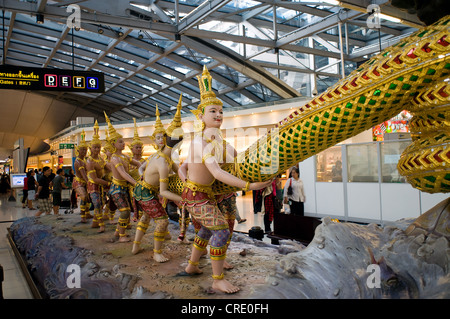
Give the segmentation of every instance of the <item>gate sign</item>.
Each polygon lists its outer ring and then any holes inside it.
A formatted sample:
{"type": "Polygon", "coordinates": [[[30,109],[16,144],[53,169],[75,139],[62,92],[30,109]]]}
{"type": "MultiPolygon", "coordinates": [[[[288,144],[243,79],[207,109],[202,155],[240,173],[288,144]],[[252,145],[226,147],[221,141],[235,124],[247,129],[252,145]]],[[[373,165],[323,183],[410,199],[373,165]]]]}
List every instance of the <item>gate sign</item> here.
{"type": "Polygon", "coordinates": [[[74,146],[76,146],[72,143],[60,143],[59,145],[59,149],[74,149],[74,146]]]}
{"type": "Polygon", "coordinates": [[[58,69],[24,67],[7,65],[2,65],[0,68],[0,89],[38,90],[49,91],[81,92],[98,93],[105,93],[104,74],[100,72],[90,71],[82,71],[58,69]]]}

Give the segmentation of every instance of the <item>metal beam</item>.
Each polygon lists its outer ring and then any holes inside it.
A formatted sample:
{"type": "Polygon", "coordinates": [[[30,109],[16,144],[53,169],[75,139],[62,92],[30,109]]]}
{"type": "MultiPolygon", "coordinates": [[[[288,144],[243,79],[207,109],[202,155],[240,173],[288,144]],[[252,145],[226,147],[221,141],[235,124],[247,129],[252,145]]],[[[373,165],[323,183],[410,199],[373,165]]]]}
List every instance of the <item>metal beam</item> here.
{"type": "Polygon", "coordinates": [[[9,21],[8,30],[4,44],[4,49],[3,47],[2,54],[6,55],[3,58],[3,63],[6,63],[6,59],[8,54],[8,48],[10,44],[10,41],[14,27],[15,22],[16,14],[15,12],[11,12],[11,15],[9,21]]]}
{"type": "MultiPolygon", "coordinates": [[[[152,32],[167,32],[172,34],[177,32],[176,26],[165,23],[161,23],[136,19],[135,17],[116,16],[99,12],[88,12],[82,9],[80,18],[83,23],[100,24],[121,27],[125,26],[133,29],[144,30],[152,32]]],[[[6,10],[31,15],[36,15],[36,6],[33,4],[28,5],[22,1],[12,0],[2,0],[2,8],[6,10]]],[[[66,23],[69,15],[66,11],[66,9],[54,6],[46,5],[44,11],[42,13],[46,19],[53,19],[61,23],[66,23]]]]}
{"type": "Polygon", "coordinates": [[[255,79],[264,85],[282,98],[290,98],[300,96],[300,94],[294,89],[285,84],[286,83],[275,77],[269,72],[255,64],[249,61],[245,61],[244,58],[233,51],[217,43],[203,39],[191,37],[185,37],[184,44],[196,49],[196,51],[201,52],[209,56],[213,56],[216,60],[221,62],[240,72],[250,78],[255,79]]]}
{"type": "Polygon", "coordinates": [[[334,27],[340,22],[344,22],[350,19],[355,18],[363,14],[360,12],[344,9],[336,13],[324,18],[317,22],[298,29],[279,38],[279,39],[276,43],[276,47],[280,48],[297,40],[314,35],[334,27]]]}
{"type": "Polygon", "coordinates": [[[66,37],[70,30],[66,24],[63,28],[63,29],[60,36],[59,36],[58,40],[55,44],[51,52],[47,57],[47,59],[43,66],[43,68],[49,67],[48,66],[49,64],[59,49],[62,43],[66,37]]]}
{"type": "Polygon", "coordinates": [[[206,0],[202,4],[192,11],[182,19],[179,22],[177,26],[177,33],[181,33],[185,30],[189,29],[196,25],[211,14],[227,4],[231,0],[206,0]]]}

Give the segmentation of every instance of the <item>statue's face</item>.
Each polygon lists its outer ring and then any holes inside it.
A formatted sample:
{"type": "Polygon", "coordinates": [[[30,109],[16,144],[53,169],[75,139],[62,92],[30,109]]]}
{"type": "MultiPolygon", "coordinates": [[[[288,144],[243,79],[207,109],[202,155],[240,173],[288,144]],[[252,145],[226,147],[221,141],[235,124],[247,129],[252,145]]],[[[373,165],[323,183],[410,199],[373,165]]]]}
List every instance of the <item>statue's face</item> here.
{"type": "Polygon", "coordinates": [[[159,149],[163,149],[161,148],[164,147],[165,143],[165,134],[163,133],[157,133],[155,136],[155,142],[159,148],[159,149]]]}
{"type": "Polygon", "coordinates": [[[135,155],[141,155],[143,150],[143,145],[141,144],[135,144],[131,149],[132,154],[135,155]]]}
{"type": "Polygon", "coordinates": [[[203,114],[200,115],[202,120],[205,124],[205,127],[210,128],[220,128],[221,125],[223,121],[223,107],[219,105],[209,105],[205,107],[203,114]]]}
{"type": "Polygon", "coordinates": [[[78,152],[80,157],[85,157],[87,153],[87,147],[80,147],[79,149],[78,147],[78,152]]]}
{"type": "Polygon", "coordinates": [[[118,138],[114,144],[114,145],[118,151],[123,151],[125,147],[125,143],[123,138],[118,138]]]}
{"type": "Polygon", "coordinates": [[[97,156],[100,152],[101,148],[101,145],[99,144],[93,144],[95,145],[91,145],[90,147],[92,155],[93,155],[97,156]]]}

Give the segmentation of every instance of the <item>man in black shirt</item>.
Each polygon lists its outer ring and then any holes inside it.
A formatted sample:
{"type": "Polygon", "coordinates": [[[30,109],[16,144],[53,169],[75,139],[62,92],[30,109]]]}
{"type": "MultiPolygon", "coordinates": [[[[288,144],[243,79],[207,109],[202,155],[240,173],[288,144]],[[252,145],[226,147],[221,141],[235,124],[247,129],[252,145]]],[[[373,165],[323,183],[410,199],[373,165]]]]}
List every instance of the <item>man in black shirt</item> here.
{"type": "Polygon", "coordinates": [[[36,216],[40,216],[42,213],[46,213],[48,216],[51,212],[52,208],[52,203],[50,199],[50,181],[49,177],[52,171],[49,166],[45,166],[43,169],[43,174],[41,178],[39,180],[39,184],[38,191],[36,194],[38,195],[39,203],[39,210],[36,214],[36,216]]]}
{"type": "Polygon", "coordinates": [[[35,210],[35,208],[33,208],[33,200],[35,200],[36,190],[36,186],[38,186],[38,184],[35,178],[35,174],[36,174],[34,170],[30,170],[29,175],[27,180],[28,190],[28,206],[29,210],[35,210]]]}

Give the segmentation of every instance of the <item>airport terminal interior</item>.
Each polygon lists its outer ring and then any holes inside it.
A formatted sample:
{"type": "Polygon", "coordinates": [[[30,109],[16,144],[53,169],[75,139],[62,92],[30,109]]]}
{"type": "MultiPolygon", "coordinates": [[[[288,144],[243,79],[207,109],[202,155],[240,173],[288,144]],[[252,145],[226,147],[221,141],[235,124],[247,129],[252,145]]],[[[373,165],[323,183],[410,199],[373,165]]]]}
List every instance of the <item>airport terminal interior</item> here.
{"type": "Polygon", "coordinates": [[[283,1],[261,0],[4,0],[0,2],[0,176],[0,297],[7,299],[90,298],[110,299],[137,298],[193,299],[402,298],[450,298],[450,198],[450,9],[440,0],[418,5],[416,1],[372,0],[303,0],[283,1]],[[79,262],[83,289],[72,288],[63,269],[79,262]],[[214,150],[198,163],[185,165],[196,151],[194,143],[198,138],[214,150]],[[367,264],[379,267],[390,276],[371,286],[367,264]],[[219,108],[214,125],[206,120],[210,106],[219,108]],[[205,182],[205,168],[212,183],[189,180],[189,171],[205,182]],[[213,172],[207,157],[215,158],[221,173],[213,172]],[[205,127],[219,129],[217,135],[207,136],[205,127]],[[35,191],[28,188],[30,176],[36,177],[35,191]],[[63,180],[62,190],[49,181],[63,180]],[[196,256],[200,250],[208,253],[207,258],[196,256]],[[47,188],[47,199],[37,194],[47,188]],[[158,133],[163,133],[164,142],[158,142],[158,133]],[[169,199],[158,192],[172,192],[169,199]],[[146,163],[139,171],[137,162],[146,163]],[[26,198],[31,190],[36,197],[26,198]]]}

